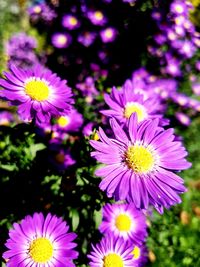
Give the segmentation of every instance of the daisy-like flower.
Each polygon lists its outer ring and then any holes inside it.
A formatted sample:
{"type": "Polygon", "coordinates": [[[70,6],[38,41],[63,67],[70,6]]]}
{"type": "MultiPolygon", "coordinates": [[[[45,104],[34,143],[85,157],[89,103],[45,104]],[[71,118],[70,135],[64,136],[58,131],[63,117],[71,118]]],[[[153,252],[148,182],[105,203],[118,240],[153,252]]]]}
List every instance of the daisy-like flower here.
{"type": "Polygon", "coordinates": [[[14,222],[13,227],[9,232],[9,238],[5,244],[8,249],[9,250],[3,253],[3,257],[6,261],[6,266],[11,267],[21,266],[22,267],[34,266],[41,267],[75,267],[72,260],[77,258],[78,254],[73,248],[77,246],[73,241],[76,237],[76,233],[68,233],[69,227],[62,219],[50,214],[50,212],[45,218],[42,213],[34,213],[33,216],[27,215],[19,224],[14,222]]]}
{"type": "Polygon", "coordinates": [[[127,124],[130,117],[134,112],[137,115],[138,121],[141,122],[147,119],[160,118],[162,118],[162,115],[158,113],[160,106],[157,105],[157,103],[160,103],[158,95],[154,94],[155,98],[149,98],[145,100],[144,99],[143,95],[139,93],[134,94],[134,89],[131,83],[127,81],[121,89],[122,90],[119,90],[114,87],[112,90],[110,95],[106,94],[104,96],[105,101],[107,104],[111,109],[109,110],[103,110],[100,112],[106,116],[115,117],[122,125],[127,124]]]}
{"type": "Polygon", "coordinates": [[[89,11],[87,15],[90,20],[94,25],[98,25],[103,26],[107,21],[106,17],[105,16],[102,12],[103,11],[97,10],[95,11],[89,11]]]}
{"type": "Polygon", "coordinates": [[[102,222],[99,227],[100,232],[104,234],[108,234],[110,233],[116,237],[121,237],[126,241],[130,240],[133,241],[138,244],[144,241],[144,237],[145,238],[147,234],[146,229],[146,219],[143,213],[135,208],[135,205],[132,203],[128,204],[106,204],[103,208],[103,215],[102,222]]]}
{"type": "Polygon", "coordinates": [[[63,115],[56,119],[56,123],[53,127],[54,132],[55,131],[60,130],[64,132],[76,132],[79,130],[83,123],[83,117],[77,110],[73,109],[72,109],[70,113],[67,115],[63,115]]]}
{"type": "Polygon", "coordinates": [[[114,41],[117,35],[117,30],[115,28],[111,27],[107,27],[107,28],[100,31],[100,36],[103,43],[109,43],[114,41]]]}
{"type": "Polygon", "coordinates": [[[104,178],[100,184],[100,189],[107,192],[108,197],[114,196],[116,200],[125,200],[128,202],[134,202],[136,208],[145,209],[151,204],[161,213],[163,212],[163,207],[167,208],[182,201],[178,194],[186,191],[181,178],[174,173],[174,171],[180,171],[189,168],[191,165],[184,157],[188,154],[180,141],[175,141],[174,130],[170,129],[165,130],[158,126],[158,120],[146,120],[138,124],[137,119],[134,113],[130,118],[127,131],[126,133],[114,118],[110,119],[110,124],[115,138],[108,138],[100,127],[98,134],[101,141],[90,140],[90,144],[97,150],[90,154],[99,161],[107,165],[97,170],[95,174],[104,178]]]}
{"type": "Polygon", "coordinates": [[[133,256],[131,253],[133,249],[131,244],[124,242],[123,238],[115,238],[111,235],[108,235],[102,239],[100,243],[95,246],[91,245],[93,250],[88,256],[90,260],[89,265],[91,267],[114,267],[112,266],[121,267],[136,267],[135,260],[134,262],[133,256]]]}
{"type": "Polygon", "coordinates": [[[54,33],[51,38],[51,41],[54,47],[61,49],[66,48],[71,44],[72,40],[72,38],[70,34],[66,33],[54,33]]]}
{"type": "Polygon", "coordinates": [[[131,253],[133,256],[133,258],[138,267],[146,266],[144,265],[147,263],[148,257],[148,252],[146,246],[144,244],[140,245],[139,246],[134,244],[133,247],[133,249],[131,253]]]}
{"type": "Polygon", "coordinates": [[[72,30],[77,29],[80,25],[80,23],[76,17],[70,14],[66,15],[64,15],[62,19],[62,26],[70,30],[72,30]]]}
{"type": "Polygon", "coordinates": [[[34,119],[37,125],[49,122],[51,116],[58,116],[64,113],[68,113],[71,108],[71,104],[73,103],[71,90],[66,84],[66,80],[62,80],[55,74],[39,65],[38,65],[31,69],[25,70],[18,69],[13,64],[10,68],[10,72],[4,72],[5,79],[0,79],[0,85],[5,89],[0,91],[2,98],[11,102],[12,105],[18,105],[18,112],[20,116],[23,121],[30,121],[34,119]]]}

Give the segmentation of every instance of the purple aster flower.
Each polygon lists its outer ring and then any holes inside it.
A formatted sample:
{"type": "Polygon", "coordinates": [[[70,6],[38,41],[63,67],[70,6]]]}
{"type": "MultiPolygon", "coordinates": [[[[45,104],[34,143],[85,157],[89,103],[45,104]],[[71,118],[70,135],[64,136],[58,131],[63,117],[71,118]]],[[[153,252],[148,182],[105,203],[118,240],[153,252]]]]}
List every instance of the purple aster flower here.
{"type": "MultiPolygon", "coordinates": [[[[76,84],[76,88],[80,90],[83,94],[83,95],[87,97],[88,96],[93,96],[98,95],[98,92],[95,85],[95,81],[94,78],[89,76],[90,77],[86,77],[84,82],[76,84]]],[[[93,98],[92,99],[93,101],[93,98]]]]}
{"type": "Polygon", "coordinates": [[[178,58],[173,58],[173,57],[169,55],[169,58],[168,56],[166,57],[167,61],[167,63],[166,67],[162,70],[163,72],[168,74],[174,77],[180,76],[181,75],[180,64],[181,64],[180,60],[176,59],[178,58]]]}
{"type": "Polygon", "coordinates": [[[68,14],[69,15],[64,15],[62,19],[62,26],[70,30],[72,30],[76,29],[80,26],[80,22],[78,20],[74,15],[68,14]]]}
{"type": "Polygon", "coordinates": [[[100,36],[103,43],[107,43],[112,42],[114,41],[117,35],[117,31],[116,29],[112,27],[109,27],[105,29],[100,31],[100,36]]]}
{"type": "Polygon", "coordinates": [[[185,5],[184,1],[176,0],[178,1],[174,1],[170,6],[170,10],[173,14],[178,15],[184,14],[187,15],[188,10],[186,4],[185,5]]]}
{"type": "Polygon", "coordinates": [[[76,237],[76,233],[68,233],[69,227],[62,219],[50,214],[50,212],[46,217],[41,213],[34,213],[33,216],[27,215],[19,224],[14,222],[13,227],[9,232],[9,238],[5,245],[9,249],[3,253],[3,258],[7,261],[6,266],[11,267],[21,266],[22,267],[32,266],[43,267],[57,267],[66,266],[75,267],[72,260],[77,258],[78,254],[73,248],[77,246],[73,241],[76,237]]]}
{"type": "Polygon", "coordinates": [[[54,10],[48,5],[44,2],[43,3],[34,5],[29,8],[28,9],[28,13],[31,19],[31,20],[36,21],[40,19],[41,19],[46,22],[50,22],[57,16],[54,10]]]}
{"type": "Polygon", "coordinates": [[[174,141],[174,129],[169,129],[165,130],[158,126],[158,120],[146,120],[138,124],[137,117],[134,113],[130,118],[127,131],[126,133],[113,117],[109,120],[115,138],[108,138],[100,127],[98,134],[101,141],[90,140],[90,144],[97,150],[90,155],[102,163],[106,164],[106,166],[96,170],[95,174],[104,178],[100,184],[100,189],[107,192],[108,197],[114,196],[116,200],[126,200],[135,204],[136,208],[145,209],[151,204],[161,213],[163,212],[163,207],[167,208],[182,201],[178,194],[185,192],[184,181],[173,172],[187,169],[192,165],[184,157],[188,154],[180,141],[174,141]]]}
{"type": "Polygon", "coordinates": [[[103,208],[103,215],[102,222],[99,227],[100,232],[106,235],[110,233],[111,234],[115,236],[116,238],[121,237],[126,241],[132,241],[136,243],[137,244],[139,244],[145,240],[143,239],[147,236],[146,225],[146,219],[144,215],[141,211],[136,209],[134,203],[129,203],[131,204],[106,204],[103,208]]]}
{"type": "Polygon", "coordinates": [[[171,94],[171,98],[174,102],[183,107],[188,107],[190,98],[187,96],[183,94],[177,93],[173,93],[175,94],[171,94]]]}
{"type": "Polygon", "coordinates": [[[82,33],[78,36],[78,37],[77,41],[86,47],[88,47],[95,41],[96,37],[96,33],[87,31],[82,33]]]}
{"type": "Polygon", "coordinates": [[[144,267],[148,260],[148,252],[146,247],[143,243],[142,245],[135,245],[133,246],[133,250],[132,252],[133,258],[138,267],[144,267]]]}
{"type": "Polygon", "coordinates": [[[12,36],[8,41],[5,48],[7,56],[9,57],[9,62],[8,60],[9,65],[13,64],[21,68],[25,68],[32,67],[33,65],[38,63],[38,59],[36,55],[34,50],[37,46],[37,42],[35,38],[26,34],[27,33],[21,32],[12,36]]]}
{"type": "Polygon", "coordinates": [[[103,26],[107,21],[106,17],[105,16],[102,11],[98,10],[94,11],[89,11],[87,14],[87,16],[91,22],[95,25],[103,26]]]}
{"type": "Polygon", "coordinates": [[[54,47],[59,48],[66,48],[71,44],[72,40],[72,38],[70,34],[66,33],[54,33],[51,38],[51,41],[54,47]]]}
{"type": "Polygon", "coordinates": [[[133,267],[137,267],[131,254],[132,250],[132,246],[126,242],[124,242],[123,238],[119,238],[117,239],[112,236],[107,235],[107,236],[102,239],[100,243],[95,246],[92,245],[92,252],[87,256],[90,260],[89,265],[91,267],[109,267],[114,266],[133,267]]]}
{"type": "Polygon", "coordinates": [[[64,115],[64,114],[56,119],[56,123],[53,127],[53,130],[59,130],[65,132],[75,132],[79,131],[79,130],[83,123],[83,117],[77,110],[73,109],[71,109],[71,111],[66,115],[64,115]]]}
{"type": "Polygon", "coordinates": [[[73,103],[71,90],[66,84],[66,80],[61,80],[57,75],[52,73],[50,70],[46,69],[40,65],[38,65],[31,69],[25,70],[21,70],[12,65],[10,68],[10,72],[4,72],[5,79],[0,79],[0,85],[5,89],[1,91],[1,96],[4,100],[8,100],[13,105],[18,105],[18,113],[23,121],[30,121],[34,119],[37,125],[49,122],[51,116],[57,116],[61,115],[65,112],[67,114],[71,108],[71,104],[73,103]]]}
{"type": "Polygon", "coordinates": [[[130,117],[133,113],[137,114],[138,121],[141,122],[145,120],[145,119],[154,118],[162,118],[162,115],[158,113],[157,105],[156,104],[158,103],[157,99],[147,98],[149,99],[144,100],[142,95],[140,94],[134,94],[133,88],[131,83],[130,82],[126,82],[124,86],[119,90],[114,87],[113,88],[110,95],[106,94],[104,96],[105,101],[111,109],[109,110],[103,110],[100,112],[106,116],[114,117],[122,124],[127,124],[130,117]]]}
{"type": "Polygon", "coordinates": [[[12,113],[7,111],[1,111],[0,114],[0,125],[8,126],[9,125],[14,121],[14,117],[12,113]]]}
{"type": "Polygon", "coordinates": [[[83,129],[83,135],[89,137],[93,132],[94,127],[94,123],[92,122],[90,122],[86,124],[83,129]]]}
{"type": "Polygon", "coordinates": [[[188,126],[191,124],[191,120],[190,117],[185,114],[181,112],[176,112],[175,115],[176,119],[183,125],[188,126]]]}
{"type": "Polygon", "coordinates": [[[198,82],[196,82],[192,84],[192,90],[195,95],[200,96],[200,83],[198,82]]]}

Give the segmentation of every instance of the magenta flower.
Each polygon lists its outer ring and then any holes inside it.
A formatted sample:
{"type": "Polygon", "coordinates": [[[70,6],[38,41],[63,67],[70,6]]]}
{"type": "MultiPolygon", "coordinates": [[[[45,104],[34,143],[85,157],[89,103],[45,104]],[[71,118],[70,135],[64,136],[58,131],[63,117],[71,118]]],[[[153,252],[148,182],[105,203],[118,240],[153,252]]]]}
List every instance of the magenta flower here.
{"type": "Polygon", "coordinates": [[[129,203],[131,204],[106,204],[103,208],[103,215],[102,222],[99,227],[100,232],[106,235],[110,233],[111,234],[115,236],[116,238],[121,237],[126,241],[132,241],[136,243],[137,244],[143,242],[147,234],[146,229],[146,219],[144,215],[141,211],[136,209],[134,203],[129,203]]]}
{"type": "Polygon", "coordinates": [[[72,38],[70,34],[66,33],[54,33],[51,37],[51,41],[54,47],[59,48],[66,48],[71,44],[72,40],[72,38]]]}
{"type": "Polygon", "coordinates": [[[76,17],[70,14],[66,15],[64,15],[62,19],[62,26],[70,30],[72,30],[77,29],[80,25],[80,23],[76,17]]]}
{"type": "Polygon", "coordinates": [[[122,125],[127,124],[130,117],[133,113],[135,113],[139,122],[141,122],[147,119],[159,118],[162,119],[162,114],[159,113],[160,109],[160,103],[158,95],[154,94],[154,98],[147,98],[145,101],[142,94],[138,93],[134,93],[134,89],[132,83],[128,80],[120,90],[114,87],[113,88],[110,95],[106,94],[104,96],[105,101],[111,109],[107,110],[103,110],[100,112],[106,116],[115,117],[122,125]]]}
{"type": "Polygon", "coordinates": [[[29,215],[24,218],[20,223],[14,223],[13,228],[9,232],[9,238],[5,245],[9,249],[3,253],[3,257],[6,261],[6,266],[11,267],[21,266],[22,267],[32,266],[43,267],[76,267],[72,261],[72,260],[77,258],[78,254],[73,248],[77,246],[73,241],[76,237],[76,233],[68,233],[69,227],[62,219],[50,214],[50,212],[45,218],[42,213],[34,213],[32,217],[29,215]]]}
{"type": "Polygon", "coordinates": [[[105,29],[100,31],[100,36],[103,43],[109,43],[114,41],[117,35],[117,31],[116,29],[112,27],[109,27],[105,29]]]}
{"type": "Polygon", "coordinates": [[[97,170],[95,174],[104,178],[100,184],[100,189],[107,192],[108,197],[114,196],[116,200],[125,200],[128,202],[134,202],[136,208],[143,209],[147,209],[150,203],[161,213],[163,212],[163,207],[167,208],[182,201],[178,194],[185,192],[184,181],[173,172],[183,170],[188,168],[192,165],[184,158],[187,153],[181,142],[174,140],[173,128],[165,130],[158,126],[158,120],[146,120],[138,124],[137,119],[134,113],[130,118],[127,132],[124,131],[114,118],[110,119],[110,124],[115,138],[108,138],[100,127],[98,134],[101,141],[90,140],[90,144],[97,150],[91,153],[91,155],[106,166],[97,170]]]}
{"type": "Polygon", "coordinates": [[[137,267],[137,263],[136,265],[135,262],[131,253],[133,249],[132,245],[125,242],[124,242],[123,238],[119,238],[117,239],[112,236],[107,235],[107,236],[102,239],[100,243],[95,246],[92,245],[92,252],[87,256],[90,260],[89,265],[91,267],[111,267],[115,266],[132,267],[137,267]]]}
{"type": "Polygon", "coordinates": [[[98,10],[94,11],[89,11],[87,15],[90,21],[95,25],[103,26],[107,21],[106,17],[105,16],[102,11],[98,10]]]}
{"type": "Polygon", "coordinates": [[[0,85],[4,88],[1,92],[1,97],[6,100],[10,101],[12,105],[18,105],[18,112],[22,120],[26,121],[30,121],[34,119],[37,125],[49,122],[51,116],[58,116],[64,113],[68,113],[71,108],[71,104],[73,103],[71,90],[66,84],[66,80],[62,80],[55,74],[39,65],[38,65],[31,69],[25,70],[19,69],[12,65],[10,68],[10,72],[4,72],[5,79],[0,79],[0,85]]]}

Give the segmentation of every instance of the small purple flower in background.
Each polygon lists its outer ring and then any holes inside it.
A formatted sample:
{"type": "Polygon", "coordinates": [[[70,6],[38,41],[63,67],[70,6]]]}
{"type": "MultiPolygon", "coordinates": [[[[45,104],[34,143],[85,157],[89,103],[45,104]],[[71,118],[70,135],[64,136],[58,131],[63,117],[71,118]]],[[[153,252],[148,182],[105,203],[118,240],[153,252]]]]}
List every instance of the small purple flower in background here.
{"type": "Polygon", "coordinates": [[[89,76],[90,77],[86,77],[84,82],[76,84],[76,88],[82,92],[83,96],[87,97],[91,97],[91,102],[93,101],[93,97],[99,94],[98,93],[98,92],[95,85],[95,81],[94,78],[89,76]]]}
{"type": "Polygon", "coordinates": [[[169,129],[165,130],[158,126],[158,120],[146,120],[138,124],[136,115],[133,113],[129,120],[127,133],[124,131],[114,118],[110,119],[110,124],[115,138],[108,138],[100,127],[98,134],[100,141],[90,140],[91,146],[97,150],[90,154],[98,161],[107,165],[96,170],[95,175],[104,177],[99,186],[101,190],[106,191],[108,197],[114,196],[116,200],[125,200],[129,203],[134,202],[137,209],[146,209],[152,204],[161,214],[163,211],[163,207],[168,208],[182,201],[178,194],[183,193],[187,190],[183,185],[184,181],[178,176],[174,172],[190,168],[191,164],[185,158],[187,153],[181,142],[174,141],[174,129],[169,129]]]}
{"type": "Polygon", "coordinates": [[[86,47],[90,47],[88,46],[92,45],[96,38],[96,33],[87,31],[85,32],[84,32],[80,34],[79,35],[77,39],[77,41],[86,47]]]}
{"type": "Polygon", "coordinates": [[[107,43],[112,42],[116,39],[117,34],[117,30],[116,29],[112,27],[109,27],[105,29],[100,31],[100,36],[103,43],[107,43]]]}
{"type": "Polygon", "coordinates": [[[3,257],[6,261],[6,266],[11,267],[21,266],[22,267],[30,266],[45,267],[65,266],[66,267],[75,267],[73,260],[77,258],[78,254],[74,249],[77,245],[73,242],[76,237],[76,233],[68,233],[69,227],[62,219],[56,216],[49,213],[46,217],[41,213],[34,213],[33,216],[28,215],[19,223],[14,223],[12,228],[9,232],[9,238],[5,245],[9,249],[3,253],[3,257]]]}
{"type": "Polygon", "coordinates": [[[12,113],[7,111],[1,111],[0,114],[0,125],[8,126],[9,125],[13,122],[14,122],[14,117],[12,113]]]}
{"type": "Polygon", "coordinates": [[[170,12],[171,12],[175,15],[187,15],[187,7],[185,3],[183,2],[185,1],[176,0],[178,1],[174,1],[170,6],[170,12]]]}
{"type": "Polygon", "coordinates": [[[74,132],[78,132],[83,123],[83,117],[77,110],[73,109],[71,109],[71,110],[67,115],[63,115],[59,117],[56,119],[56,123],[53,126],[53,130],[62,131],[67,133],[74,132]]]}
{"type": "Polygon", "coordinates": [[[66,33],[54,33],[51,38],[51,41],[54,47],[59,48],[66,48],[71,44],[72,40],[72,38],[70,34],[66,33]]]}
{"type": "Polygon", "coordinates": [[[78,20],[74,15],[68,14],[69,15],[64,15],[62,19],[62,26],[70,30],[72,30],[76,29],[80,26],[80,22],[78,20]]]}
{"type": "Polygon", "coordinates": [[[181,112],[176,112],[175,115],[176,119],[183,125],[188,126],[191,124],[191,120],[190,117],[185,114],[181,112]]]}
{"type": "Polygon", "coordinates": [[[1,96],[4,100],[8,100],[13,105],[18,105],[18,114],[22,120],[28,122],[34,119],[37,125],[49,122],[52,116],[57,116],[69,113],[72,106],[70,105],[74,102],[71,97],[73,96],[70,88],[66,84],[66,80],[61,80],[57,75],[52,73],[50,70],[46,69],[40,65],[38,65],[31,69],[25,70],[18,69],[13,64],[10,68],[10,72],[4,72],[5,79],[0,79],[0,84],[4,89],[0,91],[1,92],[1,96]]]}
{"type": "Polygon", "coordinates": [[[148,260],[148,254],[147,247],[143,244],[141,245],[133,245],[133,250],[131,254],[133,255],[133,258],[138,267],[144,267],[148,260]]]}
{"type": "Polygon", "coordinates": [[[194,82],[192,85],[192,90],[195,95],[200,96],[200,83],[198,82],[194,82]]]}
{"type": "Polygon", "coordinates": [[[44,2],[43,3],[34,5],[28,8],[28,13],[30,17],[31,20],[35,22],[36,21],[40,20],[40,19],[48,23],[52,21],[57,15],[53,9],[48,5],[44,2]]]}
{"type": "Polygon", "coordinates": [[[107,21],[106,17],[105,16],[102,11],[98,10],[94,11],[88,11],[87,16],[91,22],[95,25],[103,26],[107,21]]]}
{"type": "Polygon", "coordinates": [[[33,66],[39,62],[34,50],[37,46],[37,42],[35,38],[31,36],[30,36],[23,32],[19,32],[11,37],[8,41],[5,46],[5,51],[8,57],[8,65],[13,64],[21,68],[28,68],[33,66]]]}
{"type": "Polygon", "coordinates": [[[87,137],[88,137],[93,133],[94,123],[92,122],[90,122],[86,124],[83,129],[83,135],[87,137]]]}
{"type": "Polygon", "coordinates": [[[102,267],[100,266],[107,267],[114,267],[112,266],[121,267],[137,267],[137,263],[136,265],[135,262],[131,253],[133,249],[131,245],[127,242],[124,242],[123,238],[115,238],[111,234],[111,236],[108,235],[102,239],[99,244],[95,245],[97,246],[92,245],[92,250],[88,256],[89,260],[90,260],[89,265],[91,267],[102,267]]]}
{"type": "Polygon", "coordinates": [[[109,234],[113,234],[116,238],[121,237],[126,241],[132,241],[136,243],[137,244],[141,244],[144,240],[147,235],[146,227],[147,227],[146,223],[146,219],[143,213],[135,208],[135,206],[133,203],[127,204],[119,204],[115,203],[117,204],[106,204],[103,208],[103,215],[102,222],[99,227],[100,232],[104,234],[104,235],[109,234]]]}

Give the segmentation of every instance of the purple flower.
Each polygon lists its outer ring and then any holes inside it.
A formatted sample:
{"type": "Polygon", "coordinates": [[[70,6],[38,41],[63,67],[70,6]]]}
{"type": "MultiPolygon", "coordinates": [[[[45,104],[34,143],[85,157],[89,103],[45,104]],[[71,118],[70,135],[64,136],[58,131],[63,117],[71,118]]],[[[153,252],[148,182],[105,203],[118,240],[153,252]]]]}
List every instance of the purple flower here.
{"type": "Polygon", "coordinates": [[[181,202],[181,198],[177,195],[186,191],[186,189],[183,185],[183,180],[173,172],[187,169],[192,165],[184,157],[188,154],[180,141],[174,141],[174,129],[169,129],[165,130],[158,126],[158,120],[146,120],[138,124],[137,117],[134,113],[130,118],[127,133],[123,130],[114,118],[110,119],[110,124],[115,138],[108,138],[100,127],[98,134],[101,141],[90,140],[90,144],[97,150],[91,153],[91,155],[106,166],[96,170],[95,174],[104,178],[100,184],[100,189],[107,192],[108,197],[114,196],[116,200],[126,200],[135,204],[136,208],[145,209],[151,204],[161,213],[163,212],[163,207],[167,208],[181,202]]]}
{"type": "Polygon", "coordinates": [[[14,117],[12,113],[7,111],[1,111],[0,114],[0,125],[8,126],[9,125],[14,121],[14,117]]]}
{"type": "Polygon", "coordinates": [[[187,15],[187,9],[188,11],[186,4],[185,5],[184,1],[176,0],[178,1],[174,1],[170,6],[170,10],[173,14],[178,15],[183,15],[181,14],[187,15]]]}
{"type": "Polygon", "coordinates": [[[62,19],[62,26],[70,30],[72,30],[76,29],[80,26],[80,22],[78,20],[74,15],[68,14],[69,15],[64,15],[62,19]]]}
{"type": "Polygon", "coordinates": [[[107,236],[102,239],[100,243],[95,246],[92,245],[92,252],[87,256],[90,260],[89,265],[91,267],[102,267],[100,266],[107,267],[115,266],[132,267],[137,267],[137,266],[134,262],[133,256],[131,254],[132,250],[132,246],[126,242],[124,242],[123,238],[119,238],[117,239],[112,236],[107,235],[107,236]]]}
{"type": "Polygon", "coordinates": [[[83,129],[83,135],[88,137],[93,133],[94,123],[92,122],[90,122],[86,124],[83,129]]]}
{"type": "Polygon", "coordinates": [[[44,2],[43,3],[34,5],[29,8],[28,7],[28,12],[30,16],[31,20],[36,21],[38,21],[40,19],[48,23],[49,22],[50,22],[57,16],[54,10],[48,5],[44,2]]]}
{"type": "Polygon", "coordinates": [[[51,41],[54,47],[59,48],[67,48],[71,43],[72,42],[72,38],[70,34],[66,33],[54,33],[51,38],[51,41]]]}
{"type": "Polygon", "coordinates": [[[132,241],[136,243],[137,244],[139,244],[145,240],[143,239],[147,236],[146,227],[146,219],[143,213],[135,208],[135,205],[132,203],[128,204],[106,204],[103,208],[103,216],[101,225],[99,227],[100,232],[106,235],[110,233],[111,234],[115,236],[116,238],[121,237],[126,241],[132,241]]]}
{"type": "Polygon", "coordinates": [[[78,36],[78,39],[77,39],[79,43],[80,43],[86,47],[88,47],[95,41],[96,37],[96,33],[87,31],[82,33],[78,36]]]}
{"type": "Polygon", "coordinates": [[[7,56],[9,57],[9,62],[8,60],[9,65],[13,64],[21,68],[26,68],[31,67],[36,64],[38,64],[38,59],[36,55],[34,50],[37,46],[37,42],[35,38],[24,33],[23,31],[12,36],[8,41],[5,48],[7,56]]]}
{"type": "Polygon", "coordinates": [[[46,217],[41,213],[34,213],[33,216],[27,215],[19,224],[14,222],[13,227],[9,232],[9,238],[5,245],[9,249],[3,253],[3,258],[7,261],[6,266],[11,267],[21,266],[22,267],[32,266],[43,267],[59,267],[63,266],[70,267],[75,267],[72,260],[77,258],[78,254],[73,248],[77,246],[73,241],[76,237],[76,233],[68,233],[69,227],[62,219],[50,214],[50,212],[46,217]]]}
{"type": "Polygon", "coordinates": [[[106,94],[104,96],[105,101],[107,104],[111,109],[107,110],[102,110],[101,113],[107,116],[113,117],[117,119],[120,123],[125,124],[127,124],[130,117],[133,113],[137,114],[137,118],[139,122],[143,121],[146,119],[159,117],[161,119],[162,115],[158,113],[157,104],[159,99],[155,98],[156,99],[149,98],[145,100],[144,100],[142,95],[140,94],[136,94],[134,93],[134,89],[131,82],[127,81],[123,87],[119,90],[114,87],[113,88],[110,95],[106,94]]]}
{"type": "Polygon", "coordinates": [[[146,247],[143,243],[142,245],[133,245],[133,250],[132,252],[133,258],[138,267],[144,267],[148,260],[148,252],[146,247]]]}
{"type": "Polygon", "coordinates": [[[63,115],[59,117],[56,119],[56,123],[53,127],[53,130],[59,130],[65,132],[75,132],[79,131],[79,130],[83,123],[83,117],[77,110],[73,109],[71,109],[71,110],[67,115],[63,115]]]}
{"type": "Polygon", "coordinates": [[[200,83],[198,82],[196,82],[192,84],[192,90],[195,95],[200,96],[200,83]]]}
{"type": "Polygon", "coordinates": [[[116,29],[112,27],[109,27],[105,29],[100,31],[100,36],[103,43],[107,43],[112,42],[114,41],[117,35],[117,31],[116,29]]]}
{"type": "Polygon", "coordinates": [[[66,80],[62,80],[55,74],[54,74],[49,70],[39,65],[38,65],[31,69],[25,70],[21,70],[12,65],[10,68],[10,72],[4,72],[5,79],[0,79],[0,85],[5,89],[1,91],[1,97],[5,100],[10,101],[12,105],[18,105],[18,112],[22,120],[26,121],[30,121],[34,119],[37,125],[49,122],[51,116],[56,116],[63,115],[63,113],[68,113],[71,108],[71,104],[73,103],[71,90],[66,84],[66,80]]]}
{"type": "Polygon", "coordinates": [[[102,11],[98,10],[94,11],[89,11],[87,15],[90,21],[95,25],[103,26],[107,21],[106,17],[105,16],[102,11]]]}
{"type": "Polygon", "coordinates": [[[175,115],[176,119],[183,125],[188,126],[191,124],[191,120],[190,117],[185,114],[181,112],[176,112],[175,115]]]}

